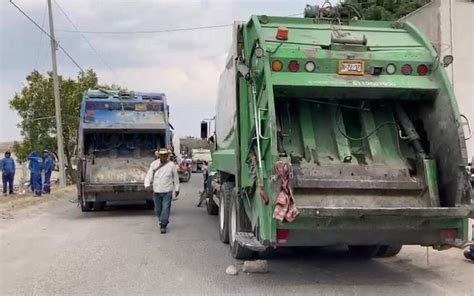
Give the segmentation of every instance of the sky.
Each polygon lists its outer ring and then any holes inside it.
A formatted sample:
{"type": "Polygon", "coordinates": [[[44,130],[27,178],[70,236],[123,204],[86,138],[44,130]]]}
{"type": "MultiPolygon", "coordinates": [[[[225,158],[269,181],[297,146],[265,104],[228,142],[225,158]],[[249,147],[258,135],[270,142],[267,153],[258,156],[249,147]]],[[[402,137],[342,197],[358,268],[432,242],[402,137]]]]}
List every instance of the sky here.
{"type": "MultiPolygon", "coordinates": [[[[204,30],[172,32],[153,34],[133,34],[123,35],[101,34],[84,34],[98,53],[94,51],[80,34],[62,31],[75,30],[58,8],[58,4],[81,31],[117,31],[160,30],[218,25],[248,20],[252,14],[283,15],[302,13],[307,2],[314,4],[321,1],[295,0],[281,1],[263,0],[178,1],[98,0],[52,0],[56,39],[69,52],[82,68],[96,71],[100,83],[121,85],[131,90],[165,92],[171,107],[170,119],[178,136],[198,136],[200,119],[212,117],[215,111],[218,78],[224,67],[224,61],[231,43],[231,26],[204,30]]],[[[51,69],[49,39],[6,0],[0,2],[0,142],[22,140],[17,125],[21,119],[9,107],[8,101],[24,87],[26,77],[34,68],[43,73],[51,69]]],[[[48,22],[46,0],[13,0],[21,8],[48,31],[48,22]]],[[[76,77],[79,70],[62,52],[58,52],[58,74],[68,77],[76,77]]]]}

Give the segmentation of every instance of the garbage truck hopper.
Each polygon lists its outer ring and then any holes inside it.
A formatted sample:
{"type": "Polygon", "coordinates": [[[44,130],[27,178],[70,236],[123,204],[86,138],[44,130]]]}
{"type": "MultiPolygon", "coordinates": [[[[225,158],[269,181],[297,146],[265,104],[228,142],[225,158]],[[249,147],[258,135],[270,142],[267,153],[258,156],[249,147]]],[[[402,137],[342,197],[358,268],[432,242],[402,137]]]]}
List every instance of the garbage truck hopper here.
{"type": "Polygon", "coordinates": [[[319,16],[303,18],[254,16],[246,23],[234,24],[233,44],[220,79],[216,118],[215,150],[213,154],[213,165],[217,172],[214,202],[219,205],[219,231],[222,242],[230,242],[232,254],[239,259],[270,247],[346,245],[356,253],[369,255],[390,255],[403,244],[432,246],[438,249],[463,244],[467,237],[467,217],[473,215],[469,182],[465,141],[459,111],[440,56],[422,34],[409,23],[398,23],[337,19],[319,16]]]}

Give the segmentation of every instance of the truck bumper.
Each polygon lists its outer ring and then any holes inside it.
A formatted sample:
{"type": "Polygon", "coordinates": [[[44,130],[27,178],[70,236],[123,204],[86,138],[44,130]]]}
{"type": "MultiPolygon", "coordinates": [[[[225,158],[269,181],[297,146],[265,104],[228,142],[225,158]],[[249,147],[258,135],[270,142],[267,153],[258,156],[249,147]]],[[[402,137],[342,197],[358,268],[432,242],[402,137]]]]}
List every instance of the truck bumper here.
{"type": "Polygon", "coordinates": [[[152,200],[153,196],[152,192],[146,191],[143,184],[133,183],[128,184],[83,184],[83,197],[85,201],[133,201],[152,200]]]}
{"type": "Polygon", "coordinates": [[[468,230],[467,217],[473,217],[474,209],[467,207],[451,208],[330,208],[299,207],[300,214],[296,220],[291,223],[281,223],[277,225],[276,246],[321,246],[342,244],[353,245],[378,245],[392,244],[433,246],[437,247],[461,245],[466,242],[468,230]]]}

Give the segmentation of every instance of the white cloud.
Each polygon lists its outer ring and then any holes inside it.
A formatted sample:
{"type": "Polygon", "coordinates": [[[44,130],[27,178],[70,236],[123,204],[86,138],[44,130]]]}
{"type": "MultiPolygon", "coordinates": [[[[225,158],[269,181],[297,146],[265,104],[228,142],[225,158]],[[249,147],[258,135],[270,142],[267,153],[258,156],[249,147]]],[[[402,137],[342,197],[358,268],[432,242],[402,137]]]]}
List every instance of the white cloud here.
{"type": "MultiPolygon", "coordinates": [[[[56,34],[61,43],[84,68],[93,68],[97,73],[101,82],[110,84],[117,83],[137,91],[161,91],[166,93],[172,108],[171,117],[179,135],[197,135],[199,131],[199,123],[202,118],[213,116],[216,97],[218,78],[224,66],[226,54],[231,42],[230,28],[226,28],[157,34],[117,35],[86,35],[89,40],[118,75],[118,77],[107,68],[78,34],[64,33],[59,29],[73,29],[54,5],[56,34]]],[[[231,23],[235,20],[246,20],[253,14],[283,15],[296,13],[303,10],[306,0],[269,1],[182,1],[84,0],[56,0],[82,30],[100,30],[115,31],[183,28],[231,23]]],[[[35,67],[44,72],[50,69],[49,43],[46,37],[40,38],[40,32],[6,1],[2,1],[0,27],[0,86],[2,91],[0,95],[1,128],[0,141],[18,139],[20,134],[16,127],[18,120],[15,114],[6,108],[15,91],[20,91],[25,77],[35,67]]],[[[45,10],[45,1],[29,0],[15,0],[23,9],[41,24],[45,10]]],[[[66,77],[75,77],[78,70],[63,54],[58,53],[59,73],[66,77]]],[[[47,29],[47,20],[44,24],[47,29]]]]}

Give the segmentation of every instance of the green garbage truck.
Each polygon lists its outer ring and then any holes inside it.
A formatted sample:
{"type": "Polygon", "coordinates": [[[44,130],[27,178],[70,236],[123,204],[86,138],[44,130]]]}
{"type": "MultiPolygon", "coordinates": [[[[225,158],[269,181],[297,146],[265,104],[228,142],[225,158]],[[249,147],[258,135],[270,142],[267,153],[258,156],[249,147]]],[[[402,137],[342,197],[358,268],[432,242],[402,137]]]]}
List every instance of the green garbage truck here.
{"type": "Polygon", "coordinates": [[[410,23],[362,20],[353,7],[307,7],[304,17],[252,16],[248,22],[233,24],[233,41],[219,84],[214,135],[205,135],[216,146],[212,156],[215,171],[208,197],[208,214],[218,214],[220,241],[230,244],[232,256],[243,259],[272,247],[346,245],[352,254],[367,257],[396,255],[403,245],[431,246],[438,250],[465,245],[468,233],[468,217],[473,217],[472,199],[467,168],[467,153],[461,119],[454,94],[444,69],[452,60],[452,56],[442,57],[422,34],[410,23]]]}

